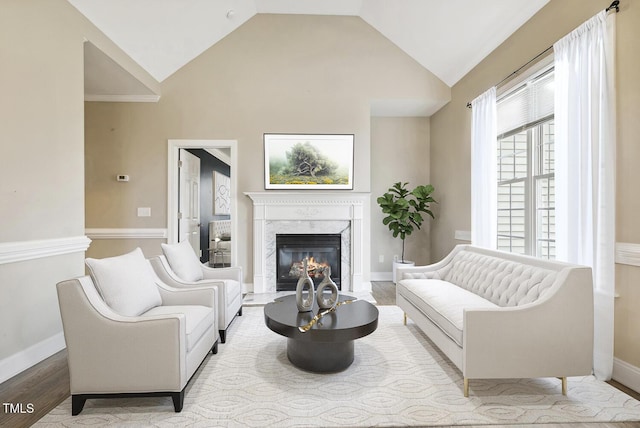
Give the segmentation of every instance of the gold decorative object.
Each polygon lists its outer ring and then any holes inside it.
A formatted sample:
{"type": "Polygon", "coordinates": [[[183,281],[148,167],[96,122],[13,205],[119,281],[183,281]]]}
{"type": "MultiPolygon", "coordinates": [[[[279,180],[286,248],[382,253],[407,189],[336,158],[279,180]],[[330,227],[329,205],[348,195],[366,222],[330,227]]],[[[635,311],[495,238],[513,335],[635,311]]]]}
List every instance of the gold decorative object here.
{"type": "Polygon", "coordinates": [[[323,316],[336,310],[337,307],[345,304],[349,304],[357,300],[353,299],[339,302],[334,306],[324,311],[320,312],[312,318],[310,322],[305,325],[298,327],[298,330],[303,333],[305,333],[311,329],[323,316]]]}

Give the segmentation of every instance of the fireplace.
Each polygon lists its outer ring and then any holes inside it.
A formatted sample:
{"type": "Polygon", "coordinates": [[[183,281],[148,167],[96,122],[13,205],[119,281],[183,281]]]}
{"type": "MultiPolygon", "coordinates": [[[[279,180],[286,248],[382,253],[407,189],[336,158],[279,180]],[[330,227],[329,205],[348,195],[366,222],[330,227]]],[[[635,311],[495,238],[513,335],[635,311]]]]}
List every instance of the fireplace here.
{"type": "Polygon", "coordinates": [[[306,257],[308,264],[308,273],[316,286],[323,280],[326,266],[331,269],[331,278],[341,289],[341,234],[276,234],[276,291],[288,291],[295,290],[299,278],[303,271],[303,261],[306,257]]]}
{"type": "Polygon", "coordinates": [[[332,273],[332,280],[340,279],[342,292],[371,291],[371,285],[365,273],[369,271],[370,249],[369,233],[365,233],[369,228],[369,202],[371,198],[370,193],[305,191],[303,192],[249,192],[245,193],[253,202],[253,283],[251,289],[254,293],[273,293],[277,292],[276,257],[276,234],[341,234],[341,250],[340,277],[332,273]]]}

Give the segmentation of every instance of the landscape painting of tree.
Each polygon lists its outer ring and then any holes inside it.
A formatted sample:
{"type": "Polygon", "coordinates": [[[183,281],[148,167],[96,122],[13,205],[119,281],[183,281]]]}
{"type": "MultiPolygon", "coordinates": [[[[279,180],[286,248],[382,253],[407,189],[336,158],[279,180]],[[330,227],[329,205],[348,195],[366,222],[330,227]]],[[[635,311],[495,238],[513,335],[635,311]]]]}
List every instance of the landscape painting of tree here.
{"type": "Polygon", "coordinates": [[[346,135],[315,135],[293,134],[264,134],[265,160],[265,189],[353,189],[353,156],[354,136],[350,134],[346,135]]]}

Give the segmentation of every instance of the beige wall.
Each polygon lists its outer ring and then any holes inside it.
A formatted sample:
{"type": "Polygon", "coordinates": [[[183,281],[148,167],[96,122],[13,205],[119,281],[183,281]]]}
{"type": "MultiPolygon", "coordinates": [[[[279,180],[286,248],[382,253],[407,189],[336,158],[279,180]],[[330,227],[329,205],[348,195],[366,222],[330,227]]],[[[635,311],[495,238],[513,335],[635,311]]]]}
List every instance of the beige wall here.
{"type": "MultiPolygon", "coordinates": [[[[465,107],[466,103],[485,91],[609,4],[598,0],[553,0],[452,88],[452,101],[431,118],[431,181],[440,191],[440,214],[432,228],[432,251],[434,259],[441,259],[457,243],[454,239],[455,230],[470,230],[470,131],[471,111],[465,107]]],[[[640,225],[637,221],[637,213],[640,208],[636,183],[640,181],[640,171],[637,167],[640,153],[637,137],[640,133],[640,96],[640,55],[640,1],[621,2],[621,10],[617,17],[618,156],[617,179],[617,242],[640,243],[640,225]]],[[[640,267],[617,265],[616,285],[620,298],[616,300],[615,356],[635,366],[640,367],[640,313],[637,308],[640,304],[638,286],[640,279],[640,267]]]]}
{"type": "MultiPolygon", "coordinates": [[[[252,204],[243,192],[264,190],[263,133],[355,133],[354,192],[374,191],[371,180],[373,148],[371,142],[370,99],[423,99],[445,102],[449,99],[449,88],[359,18],[293,15],[257,15],[162,83],[162,97],[158,104],[122,104],[86,103],[87,228],[133,227],[166,227],[167,139],[229,139],[238,141],[237,189],[238,263],[244,268],[245,282],[252,282],[252,204]],[[141,219],[135,215],[137,206],[151,207],[152,217],[141,219]],[[113,176],[118,173],[129,174],[132,180],[126,184],[114,182],[113,176]]],[[[99,243],[104,251],[113,246],[113,253],[136,246],[134,242],[118,243],[113,241],[99,243]]],[[[388,158],[385,167],[389,171],[406,168],[405,161],[398,157],[388,158]]],[[[373,228],[372,247],[378,246],[377,238],[386,233],[377,223],[373,228]]]]}
{"type": "MultiPolygon", "coordinates": [[[[640,170],[637,165],[640,160],[640,146],[638,137],[640,133],[640,51],[640,2],[621,2],[621,12],[617,14],[617,60],[616,64],[617,92],[617,136],[618,140],[617,151],[617,203],[616,238],[618,242],[623,242],[640,244],[640,223],[637,216],[640,211],[640,201],[637,184],[640,180],[640,170]]],[[[614,355],[618,358],[640,368],[640,290],[640,267],[618,264],[616,268],[616,289],[620,297],[615,304],[615,332],[614,355]]]]}
{"type": "MultiPolygon", "coordinates": [[[[4,248],[15,248],[26,241],[84,237],[84,133],[83,42],[88,39],[155,89],[159,89],[158,84],[64,0],[3,0],[0,15],[0,138],[2,150],[0,161],[0,243],[4,248]]],[[[50,350],[48,339],[61,337],[61,324],[55,287],[58,281],[83,274],[83,252],[42,257],[31,260],[0,264],[0,377],[8,375],[3,369],[12,369],[33,362],[33,356],[50,350]]]]}
{"type": "MultiPolygon", "coordinates": [[[[401,240],[393,237],[387,226],[381,224],[384,216],[375,199],[385,193],[395,182],[409,182],[407,189],[412,189],[418,185],[430,183],[429,164],[429,141],[430,119],[423,117],[400,118],[390,117],[372,117],[371,122],[371,141],[372,147],[371,170],[372,213],[371,217],[373,242],[371,256],[371,272],[391,272],[394,255],[401,256],[402,248],[401,240]],[[385,259],[380,263],[380,254],[385,259]]],[[[430,260],[430,251],[429,230],[432,219],[427,216],[423,227],[405,239],[405,260],[412,260],[418,265],[428,264],[430,260]]],[[[433,196],[438,199],[438,188],[433,196]]]]}

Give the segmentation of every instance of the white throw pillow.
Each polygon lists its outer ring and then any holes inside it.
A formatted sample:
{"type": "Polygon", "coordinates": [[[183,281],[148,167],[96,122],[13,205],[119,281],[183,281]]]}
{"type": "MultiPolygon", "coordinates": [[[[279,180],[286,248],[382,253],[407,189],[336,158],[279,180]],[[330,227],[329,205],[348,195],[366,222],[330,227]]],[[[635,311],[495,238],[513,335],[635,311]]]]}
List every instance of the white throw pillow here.
{"type": "Polygon", "coordinates": [[[151,269],[140,248],[137,248],[132,252],[119,256],[101,259],[87,258],[85,261],[95,284],[103,299],[114,311],[126,316],[138,316],[152,308],[162,304],[162,300],[151,269]]]}
{"type": "Polygon", "coordinates": [[[203,279],[203,273],[200,261],[188,241],[185,240],[176,244],[161,244],[163,252],[171,268],[178,277],[184,281],[191,282],[199,281],[203,279]]]}

